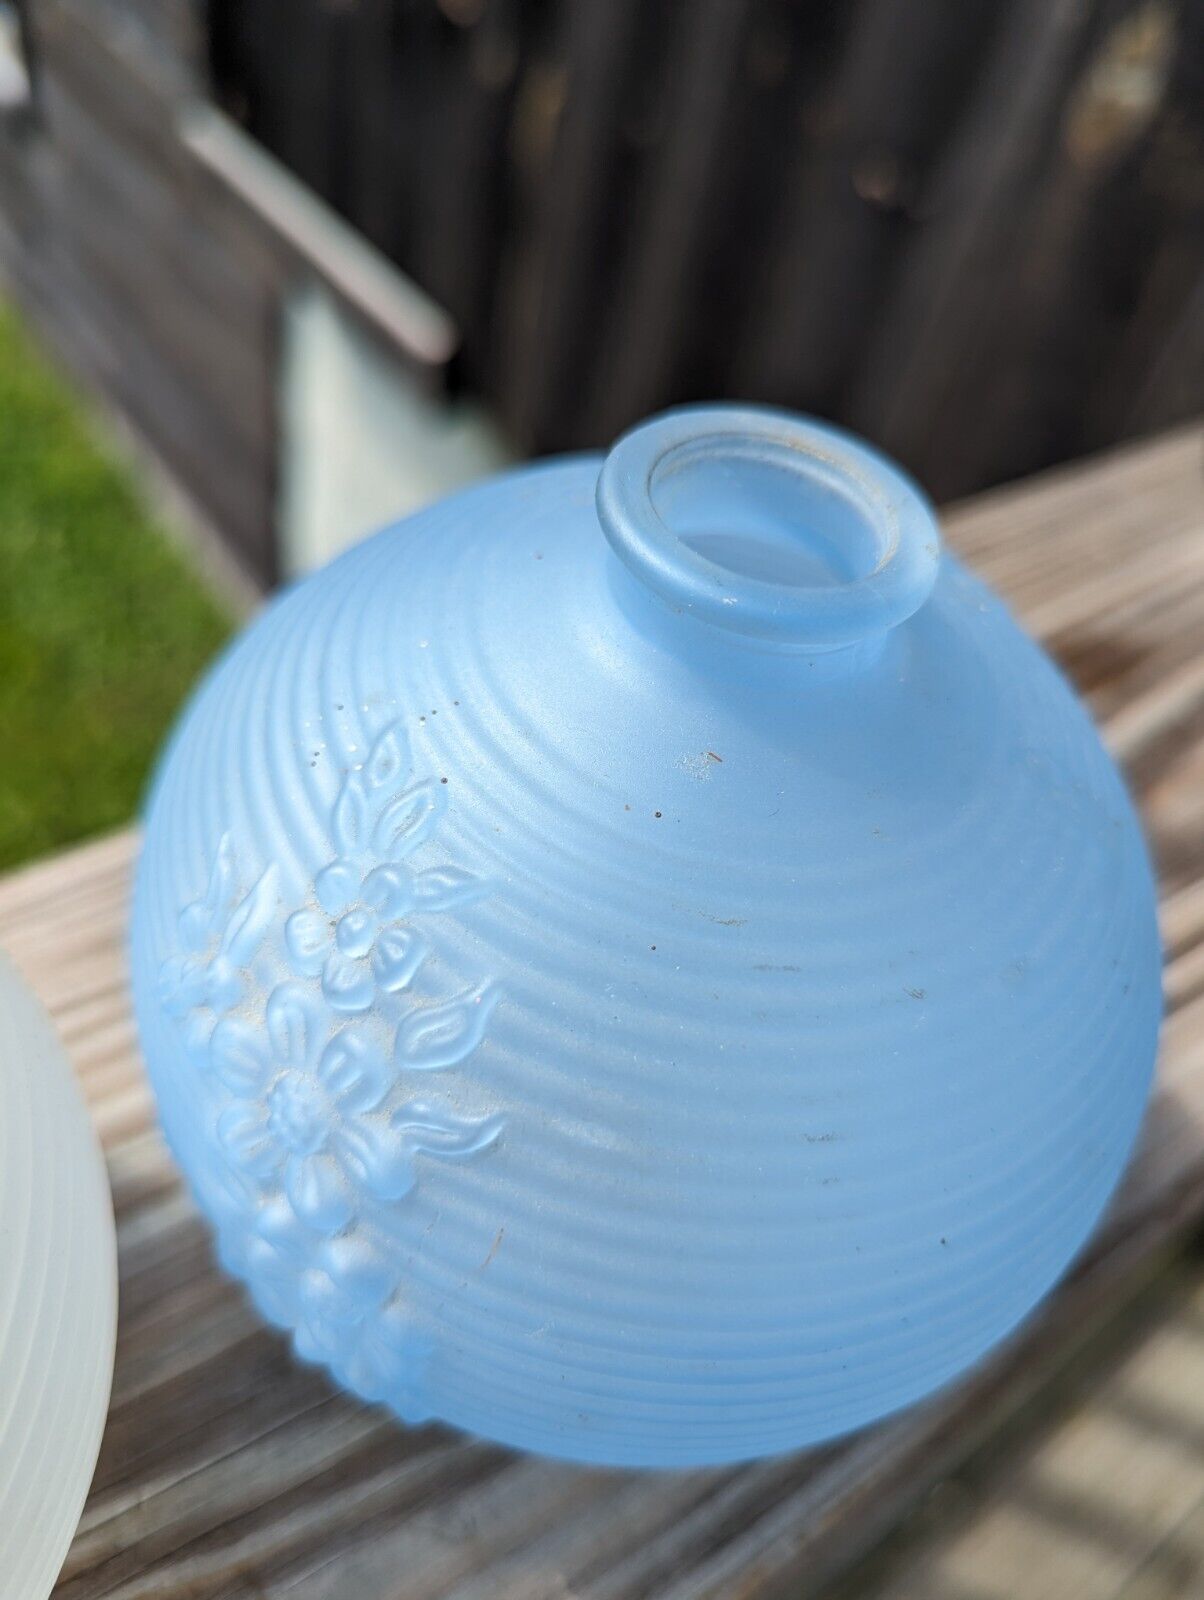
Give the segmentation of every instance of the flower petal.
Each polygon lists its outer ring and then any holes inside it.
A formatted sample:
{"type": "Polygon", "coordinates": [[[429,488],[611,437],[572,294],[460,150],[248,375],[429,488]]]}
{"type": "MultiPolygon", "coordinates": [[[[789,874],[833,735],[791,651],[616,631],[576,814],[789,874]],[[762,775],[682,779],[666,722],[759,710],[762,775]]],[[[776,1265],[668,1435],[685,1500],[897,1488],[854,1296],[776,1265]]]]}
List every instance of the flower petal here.
{"type": "Polygon", "coordinates": [[[389,1261],[363,1229],[338,1234],[320,1247],[320,1261],[334,1283],[354,1303],[360,1317],[378,1304],[396,1287],[389,1261]]]}
{"type": "Polygon", "coordinates": [[[371,908],[359,903],[347,911],[338,920],[335,933],[337,947],[345,955],[356,960],[369,954],[376,936],[379,921],[371,908]]]}
{"type": "Polygon", "coordinates": [[[240,971],[229,958],[219,953],[210,964],[206,971],[205,1002],[216,1012],[220,1013],[232,1010],[240,1003],[243,993],[243,979],[240,971]]]}
{"type": "Polygon", "coordinates": [[[265,1085],[269,1070],[259,1033],[243,1020],[228,1016],[222,1019],[213,1030],[209,1046],[210,1062],[214,1072],[221,1082],[235,1094],[244,1097],[252,1097],[265,1085]]]}
{"type": "Polygon", "coordinates": [[[330,1340],[324,1325],[315,1319],[302,1319],[292,1331],[292,1348],[297,1359],[303,1362],[323,1365],[331,1359],[330,1340]]]}
{"type": "Polygon", "coordinates": [[[372,954],[372,966],[377,984],[387,993],[394,993],[408,986],[426,958],[428,947],[422,936],[409,926],[400,924],[382,929],[376,940],[372,954]]]}
{"type": "Polygon", "coordinates": [[[480,1044],[488,1018],[499,997],[498,989],[489,986],[462,994],[440,1004],[414,1008],[403,1020],[398,1029],[395,1044],[395,1060],[398,1066],[412,1070],[432,1070],[452,1066],[463,1060],[480,1044]]]}
{"type": "Polygon", "coordinates": [[[183,1024],[183,1037],[186,1054],[191,1064],[203,1072],[210,1067],[209,1047],[214,1025],[212,1014],[206,1010],[198,1009],[188,1015],[183,1024]]]}
{"type": "Polygon", "coordinates": [[[332,1145],[345,1169],[359,1185],[365,1187],[380,1200],[398,1201],[413,1189],[415,1178],[411,1146],[401,1132],[391,1129],[378,1119],[358,1118],[345,1120],[333,1136],[332,1145]]]}
{"type": "Polygon", "coordinates": [[[255,1303],[268,1320],[289,1328],[295,1323],[298,1313],[297,1285],[299,1274],[297,1267],[283,1256],[266,1240],[253,1234],[244,1234],[232,1259],[224,1257],[224,1262],[238,1276],[246,1281],[255,1303]]]}
{"type": "Polygon", "coordinates": [[[266,1008],[267,1029],[274,1059],[281,1065],[303,1068],[310,1064],[310,1052],[316,1049],[319,1033],[319,1019],[314,1001],[305,985],[297,981],[290,980],[277,985],[269,996],[266,1008]]]}
{"type": "Polygon", "coordinates": [[[374,910],[382,921],[391,921],[409,912],[414,905],[413,878],[404,867],[394,864],[374,867],[364,879],[361,892],[362,901],[374,910]]]}
{"type": "Polygon", "coordinates": [[[329,918],[318,911],[307,909],[293,913],[285,924],[285,940],[296,973],[314,976],[320,972],[330,946],[331,928],[329,918]]]}
{"type": "Polygon", "coordinates": [[[278,1165],[279,1147],[269,1131],[266,1108],[262,1105],[248,1102],[234,1102],[220,1114],[217,1124],[217,1136],[229,1159],[241,1170],[255,1176],[265,1176],[278,1165]]]}
{"type": "Polygon", "coordinates": [[[346,1347],[355,1325],[363,1315],[358,1306],[339,1290],[321,1269],[313,1268],[302,1275],[299,1288],[300,1312],[294,1335],[294,1347],[302,1358],[327,1364],[337,1360],[346,1347]]]}
{"type": "Polygon", "coordinates": [[[374,994],[374,985],[370,967],[366,961],[353,959],[336,950],[328,958],[324,966],[322,978],[322,990],[329,1003],[337,1010],[349,1013],[365,1011],[371,1006],[374,994]]]}
{"type": "Polygon", "coordinates": [[[324,1233],[336,1232],[347,1225],[354,1213],[354,1204],[350,1189],[333,1157],[323,1151],[312,1155],[290,1157],[285,1170],[285,1189],[296,1215],[317,1231],[324,1233]]]}
{"type": "Polygon", "coordinates": [[[339,916],[359,894],[361,875],[357,868],[348,860],[340,859],[334,861],[320,871],[315,880],[315,893],[320,906],[331,916],[339,916]]]}
{"type": "Polygon", "coordinates": [[[163,963],[159,977],[159,992],[164,1009],[171,1015],[179,1016],[197,1006],[204,1004],[209,973],[205,964],[196,960],[173,957],[163,963]]]}
{"type": "Polygon", "coordinates": [[[296,1316],[295,1301],[284,1287],[253,1276],[248,1272],[240,1273],[223,1261],[224,1265],[237,1276],[245,1278],[247,1289],[253,1304],[267,1323],[285,1330],[291,1330],[296,1316]]]}
{"type": "Polygon", "coordinates": [[[381,856],[396,862],[403,859],[431,834],[445,805],[445,790],[435,781],[426,781],[393,800],[383,809],[372,835],[373,848],[381,856]]]}
{"type": "Polygon", "coordinates": [[[402,1412],[407,1421],[425,1420],[430,1412],[417,1397],[433,1347],[428,1335],[418,1325],[402,1301],[395,1299],[365,1319],[359,1340],[346,1363],[351,1387],[367,1399],[387,1403],[402,1412]]]}
{"type": "Polygon", "coordinates": [[[312,1234],[299,1218],[293,1205],[283,1191],[277,1190],[256,1209],[253,1224],[255,1232],[286,1259],[295,1262],[302,1261],[312,1245],[312,1234]]]}
{"type": "Polygon", "coordinates": [[[344,1116],[352,1116],[372,1110],[379,1104],[390,1086],[392,1074],[381,1052],[351,1029],[344,1028],[335,1035],[324,1049],[318,1069],[318,1079],[344,1116]]]}
{"type": "Polygon", "coordinates": [[[320,1267],[311,1267],[301,1276],[300,1295],[307,1319],[330,1326],[348,1326],[361,1320],[365,1309],[320,1267]]]}

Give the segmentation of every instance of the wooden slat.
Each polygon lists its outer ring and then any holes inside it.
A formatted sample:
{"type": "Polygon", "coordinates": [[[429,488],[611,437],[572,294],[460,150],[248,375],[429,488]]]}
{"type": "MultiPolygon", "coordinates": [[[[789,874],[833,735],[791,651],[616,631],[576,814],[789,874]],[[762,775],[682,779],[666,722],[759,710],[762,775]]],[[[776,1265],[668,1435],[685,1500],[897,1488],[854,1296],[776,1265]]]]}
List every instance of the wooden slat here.
{"type": "Polygon", "coordinates": [[[1056,1401],[1056,1416],[1034,1438],[944,1485],[929,1512],[842,1586],[843,1600],[908,1600],[914,1596],[966,1600],[1163,1600],[1200,1594],[1204,1568],[1204,1276],[1199,1259],[1187,1259],[1142,1299],[1135,1328],[1126,1329],[1120,1348],[1092,1364],[1089,1384],[1079,1377],[1056,1401]]]}
{"type": "Polygon", "coordinates": [[[1204,655],[1204,534],[1199,432],[1190,431],[962,507],[948,518],[949,539],[1072,659],[1091,662],[1092,699],[1106,711],[1105,730],[1136,757],[1136,785],[1156,848],[1167,863],[1168,1014],[1157,1086],[1140,1154],[1106,1223],[1073,1275],[1025,1333],[956,1391],[827,1449],[735,1469],[656,1475],[576,1469],[529,1459],[431,1427],[407,1430],[333,1392],[319,1373],[298,1366],[211,1265],[204,1228],[181,1191],[153,1125],[124,990],[124,923],[135,835],[121,834],[0,881],[0,938],[39,991],[66,1041],[105,1142],[118,1217],[123,1306],[112,1412],[92,1495],[57,1592],[59,1600],[326,1600],[635,1600],[721,1600],[793,1594],[842,1569],[942,1471],[1038,1386],[1091,1322],[1204,1207],[1204,744],[1197,661],[1204,655]]]}

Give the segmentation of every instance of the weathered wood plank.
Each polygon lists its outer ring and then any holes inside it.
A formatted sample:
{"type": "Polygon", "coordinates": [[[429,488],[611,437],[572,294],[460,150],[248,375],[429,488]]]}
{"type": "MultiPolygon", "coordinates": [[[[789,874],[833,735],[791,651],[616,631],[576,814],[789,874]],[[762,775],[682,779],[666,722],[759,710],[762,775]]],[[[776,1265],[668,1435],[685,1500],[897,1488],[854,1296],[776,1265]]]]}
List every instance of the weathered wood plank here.
{"type": "Polygon", "coordinates": [[[981,1600],[1093,1600],[1143,1596],[1148,1600],[1199,1594],[1204,1571],[1201,1508],[1204,1504],[1204,1279],[1197,1260],[1188,1262],[1147,1297],[1142,1326],[1096,1371],[1090,1388],[1067,1398],[1055,1423],[976,1481],[950,1484],[943,1496],[948,1514],[933,1521],[926,1534],[883,1554],[878,1573],[852,1575],[848,1600],[901,1600],[913,1596],[971,1596],[981,1600]]]}
{"type": "Polygon", "coordinates": [[[0,938],[39,991],[62,1030],[105,1141],[118,1216],[123,1305],[113,1408],[94,1488],[58,1590],[59,1600],[264,1600],[461,1600],[667,1597],[678,1600],[790,1595],[845,1567],[943,1469],[1040,1384],[1094,1316],[1149,1267],[1150,1254],[1204,1209],[1204,729],[1196,715],[1194,663],[1204,651],[1204,583],[1195,580],[1204,537],[1199,434],[1195,430],[960,508],[948,518],[949,539],[1077,660],[1091,647],[1092,692],[1109,732],[1137,754],[1136,783],[1157,851],[1170,863],[1165,911],[1170,1005],[1157,1088],[1140,1155],[1106,1223],[1068,1283],[1009,1348],[950,1394],[853,1439],[811,1453],[723,1471],[653,1475],[579,1470],[523,1458],[433,1427],[406,1430],[332,1392],[319,1373],[297,1365],[211,1265],[203,1227],[177,1182],[152,1123],[124,990],[124,926],[134,835],[104,840],[0,881],[0,938]]]}

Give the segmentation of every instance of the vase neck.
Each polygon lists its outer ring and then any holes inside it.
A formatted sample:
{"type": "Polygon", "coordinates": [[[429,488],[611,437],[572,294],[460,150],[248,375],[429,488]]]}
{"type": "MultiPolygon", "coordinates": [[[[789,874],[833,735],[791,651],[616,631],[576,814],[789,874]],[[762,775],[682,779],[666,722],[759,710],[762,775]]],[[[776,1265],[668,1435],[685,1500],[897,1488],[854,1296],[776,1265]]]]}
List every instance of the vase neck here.
{"type": "Polygon", "coordinates": [[[757,647],[814,659],[832,656],[833,670],[861,665],[877,656],[887,633],[916,612],[931,591],[940,560],[940,536],[927,500],[901,471],[862,443],[834,429],[789,414],[752,407],[706,407],[667,412],[622,437],[605,459],[597,486],[597,509],[603,532],[627,575],[662,609],[702,628],[757,647]]]}

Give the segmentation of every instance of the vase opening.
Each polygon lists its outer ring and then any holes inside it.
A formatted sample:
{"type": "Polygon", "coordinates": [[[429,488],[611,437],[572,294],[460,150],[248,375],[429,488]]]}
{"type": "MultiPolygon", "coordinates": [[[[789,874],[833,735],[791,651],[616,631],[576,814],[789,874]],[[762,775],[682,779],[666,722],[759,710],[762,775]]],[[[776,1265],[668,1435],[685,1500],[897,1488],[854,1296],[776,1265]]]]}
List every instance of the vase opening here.
{"type": "Polygon", "coordinates": [[[866,643],[898,625],[917,610],[933,587],[940,557],[940,538],[930,506],[902,472],[861,442],[817,423],[754,407],[696,407],[668,413],[620,438],[603,464],[597,491],[598,516],[613,551],[634,576],[676,612],[776,647],[816,654],[866,643]]]}
{"type": "Polygon", "coordinates": [[[692,551],[734,575],[794,588],[832,588],[871,574],[888,553],[890,529],[875,523],[873,505],[854,481],[827,462],[792,445],[767,442],[750,450],[740,436],[725,438],[706,437],[671,448],[659,460],[648,483],[651,506],[663,522],[692,551]]]}

